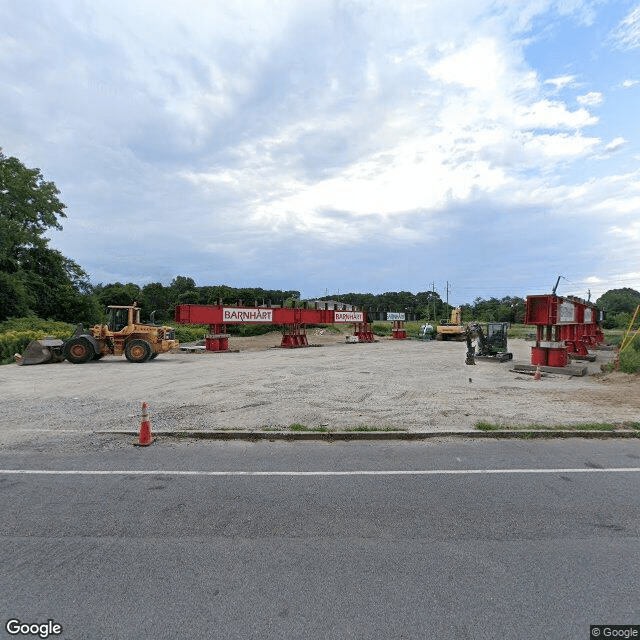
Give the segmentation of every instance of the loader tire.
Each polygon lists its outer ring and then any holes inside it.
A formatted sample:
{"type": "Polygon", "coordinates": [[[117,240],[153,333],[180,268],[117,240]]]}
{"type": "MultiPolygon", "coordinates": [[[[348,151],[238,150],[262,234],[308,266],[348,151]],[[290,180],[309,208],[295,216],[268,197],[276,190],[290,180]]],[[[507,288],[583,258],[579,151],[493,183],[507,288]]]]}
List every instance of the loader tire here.
{"type": "Polygon", "coordinates": [[[151,356],[152,352],[151,346],[147,341],[140,339],[134,339],[127,343],[125,347],[125,357],[131,362],[139,363],[148,361],[151,356]]]}
{"type": "Polygon", "coordinates": [[[151,354],[150,357],[151,360],[155,359],[159,354],[158,352],[155,352],[151,354]]]}
{"type": "Polygon", "coordinates": [[[76,337],[67,341],[64,346],[64,357],[70,362],[74,364],[81,364],[93,359],[94,355],[93,347],[89,341],[82,337],[76,337]]]}

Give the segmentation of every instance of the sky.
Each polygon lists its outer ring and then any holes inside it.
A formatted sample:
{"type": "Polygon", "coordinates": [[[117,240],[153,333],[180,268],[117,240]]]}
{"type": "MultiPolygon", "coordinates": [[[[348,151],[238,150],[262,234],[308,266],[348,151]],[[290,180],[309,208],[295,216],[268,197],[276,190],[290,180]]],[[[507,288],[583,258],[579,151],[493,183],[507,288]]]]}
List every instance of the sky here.
{"type": "Polygon", "coordinates": [[[640,288],[640,0],[261,0],[0,0],[0,148],[57,185],[67,214],[62,231],[51,232],[51,246],[83,266],[93,284],[169,282],[177,275],[193,277],[197,284],[301,291],[302,299],[350,292],[435,291],[455,305],[481,298],[548,293],[562,274],[557,293],[594,299],[611,288],[640,288]]]}

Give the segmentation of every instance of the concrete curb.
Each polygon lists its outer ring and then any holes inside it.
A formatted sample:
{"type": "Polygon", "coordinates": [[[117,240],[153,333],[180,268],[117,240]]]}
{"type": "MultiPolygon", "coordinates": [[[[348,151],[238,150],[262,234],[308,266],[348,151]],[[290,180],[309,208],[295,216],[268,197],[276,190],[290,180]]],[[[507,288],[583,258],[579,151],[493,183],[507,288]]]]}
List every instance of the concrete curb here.
{"type": "MultiPolygon", "coordinates": [[[[318,432],[306,431],[296,432],[244,431],[240,430],[226,431],[152,431],[155,437],[182,439],[272,441],[276,440],[293,441],[346,441],[407,440],[411,441],[438,438],[461,438],[484,439],[488,438],[499,439],[513,438],[517,439],[530,438],[640,438],[640,430],[620,429],[615,431],[543,430],[528,430],[518,431],[510,430],[488,431],[440,431],[418,432],[356,432],[350,431],[318,432]]],[[[96,434],[120,435],[138,437],[138,431],[95,431],[96,434]]]]}

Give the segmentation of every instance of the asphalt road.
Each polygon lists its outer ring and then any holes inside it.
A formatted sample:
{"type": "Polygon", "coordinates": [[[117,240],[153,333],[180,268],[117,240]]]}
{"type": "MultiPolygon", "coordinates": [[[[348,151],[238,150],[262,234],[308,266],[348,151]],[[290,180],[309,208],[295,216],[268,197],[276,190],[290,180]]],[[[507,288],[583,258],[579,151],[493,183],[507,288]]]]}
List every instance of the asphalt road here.
{"type": "Polygon", "coordinates": [[[56,448],[11,448],[0,453],[1,561],[0,590],[3,616],[0,637],[40,637],[8,634],[5,621],[61,624],[63,640],[334,638],[373,639],[588,639],[590,624],[640,624],[640,443],[636,440],[507,441],[344,443],[161,442],[143,449],[105,439],[87,438],[76,450],[56,453],[56,448]]]}

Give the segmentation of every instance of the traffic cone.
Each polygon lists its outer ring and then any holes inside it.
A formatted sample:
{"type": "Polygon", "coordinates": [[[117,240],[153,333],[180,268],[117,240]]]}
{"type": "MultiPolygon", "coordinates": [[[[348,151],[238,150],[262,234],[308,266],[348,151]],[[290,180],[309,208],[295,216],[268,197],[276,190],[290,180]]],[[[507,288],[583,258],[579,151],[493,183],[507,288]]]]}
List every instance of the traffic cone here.
{"type": "Polygon", "coordinates": [[[536,371],[534,375],[534,380],[540,380],[541,378],[541,373],[539,365],[538,365],[536,369],[536,371]]]}
{"type": "Polygon", "coordinates": [[[147,446],[153,443],[154,439],[151,434],[151,424],[148,415],[148,406],[146,402],[142,402],[142,419],[140,427],[140,432],[138,446],[147,446]]]}

